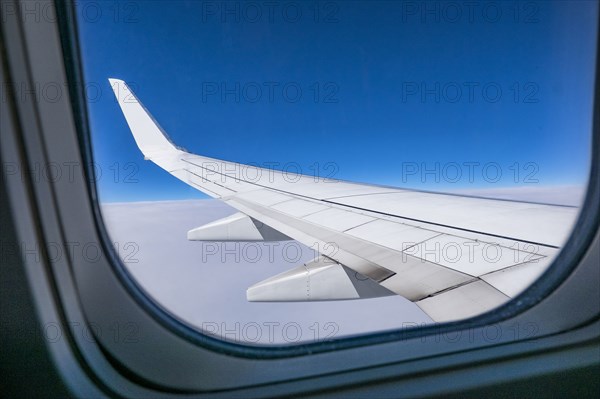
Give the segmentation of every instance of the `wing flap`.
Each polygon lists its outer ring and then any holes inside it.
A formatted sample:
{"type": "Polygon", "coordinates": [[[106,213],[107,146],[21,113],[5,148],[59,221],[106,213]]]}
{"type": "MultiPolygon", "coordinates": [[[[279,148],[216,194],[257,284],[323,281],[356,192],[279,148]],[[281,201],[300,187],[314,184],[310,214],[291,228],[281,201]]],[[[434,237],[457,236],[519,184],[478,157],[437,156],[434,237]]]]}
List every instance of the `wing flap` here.
{"type": "Polygon", "coordinates": [[[550,264],[554,256],[547,256],[542,258],[537,258],[531,261],[523,263],[503,269],[481,276],[481,279],[505,294],[510,297],[514,297],[522,292],[533,283],[536,279],[540,277],[550,264]]]}
{"type": "Polygon", "coordinates": [[[475,281],[453,288],[433,296],[417,301],[416,304],[435,321],[440,322],[463,319],[477,315],[501,305],[508,301],[510,298],[482,280],[475,280],[475,281]]]}

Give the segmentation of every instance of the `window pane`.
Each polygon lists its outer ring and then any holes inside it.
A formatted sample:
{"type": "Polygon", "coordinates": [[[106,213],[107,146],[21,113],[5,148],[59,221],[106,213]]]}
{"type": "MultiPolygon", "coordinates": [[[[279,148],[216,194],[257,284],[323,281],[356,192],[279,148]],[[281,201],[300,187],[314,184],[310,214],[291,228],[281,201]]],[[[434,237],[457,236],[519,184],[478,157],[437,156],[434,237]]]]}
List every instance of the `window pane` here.
{"type": "Polygon", "coordinates": [[[90,119],[96,180],[104,222],[128,272],[154,301],[179,321],[220,338],[259,344],[287,344],[408,327],[464,318],[495,308],[517,295],[546,270],[568,237],[586,189],[590,158],[597,5],[591,2],[270,2],[78,2],[76,7],[90,119]],[[154,137],[153,119],[178,147],[213,160],[198,159],[156,143],[138,147],[133,137],[154,137]],[[263,281],[292,269],[284,277],[263,281]],[[215,225],[188,232],[227,217],[215,225]]]}

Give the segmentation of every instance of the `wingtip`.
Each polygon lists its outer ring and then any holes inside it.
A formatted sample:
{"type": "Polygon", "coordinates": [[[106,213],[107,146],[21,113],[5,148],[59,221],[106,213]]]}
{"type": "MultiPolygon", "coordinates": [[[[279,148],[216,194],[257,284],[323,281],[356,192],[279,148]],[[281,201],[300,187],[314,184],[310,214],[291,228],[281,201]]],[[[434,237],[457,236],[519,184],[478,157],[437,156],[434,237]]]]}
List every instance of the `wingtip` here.
{"type": "Polygon", "coordinates": [[[124,84],[126,83],[122,80],[117,78],[108,78],[109,83],[112,85],[116,83],[119,84],[124,84]]]}
{"type": "Polygon", "coordinates": [[[151,159],[156,156],[168,154],[172,154],[178,150],[176,146],[171,142],[154,119],[123,80],[112,77],[108,78],[118,103],[130,128],[132,134],[139,148],[144,155],[145,159],[151,159]]]}
{"type": "Polygon", "coordinates": [[[109,84],[118,100],[122,100],[122,96],[118,93],[120,93],[129,89],[128,88],[127,84],[123,80],[116,78],[108,78],[109,84]]]}
{"type": "Polygon", "coordinates": [[[127,94],[131,92],[128,85],[123,80],[116,78],[108,78],[109,84],[118,102],[122,105],[124,102],[131,101],[131,97],[127,94]]]}

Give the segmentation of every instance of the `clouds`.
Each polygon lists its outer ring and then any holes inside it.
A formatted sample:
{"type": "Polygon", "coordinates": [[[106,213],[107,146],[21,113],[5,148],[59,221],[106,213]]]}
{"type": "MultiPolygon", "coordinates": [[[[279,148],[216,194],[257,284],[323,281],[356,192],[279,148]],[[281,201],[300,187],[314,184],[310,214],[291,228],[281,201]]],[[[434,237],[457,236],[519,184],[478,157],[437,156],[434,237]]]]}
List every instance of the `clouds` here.
{"type": "MultiPolygon", "coordinates": [[[[295,241],[260,243],[224,243],[187,241],[187,231],[237,212],[220,200],[188,200],[182,201],[143,202],[102,204],[102,212],[110,237],[129,273],[147,294],[166,311],[186,324],[224,339],[260,344],[287,344],[394,329],[432,322],[416,305],[399,296],[363,300],[308,303],[251,303],[246,300],[246,289],[259,281],[288,270],[313,259],[316,255],[314,250],[295,241]]],[[[580,204],[585,193],[585,186],[530,186],[484,189],[454,190],[458,194],[576,206],[580,204]]]]}
{"type": "Polygon", "coordinates": [[[187,241],[186,234],[188,230],[234,213],[234,209],[217,200],[193,200],[187,201],[146,202],[102,204],[102,212],[109,235],[131,275],[147,294],[169,313],[186,324],[213,334],[220,338],[260,344],[286,344],[407,327],[432,322],[414,303],[398,296],[363,300],[307,303],[251,303],[246,301],[246,289],[259,281],[292,268],[315,257],[313,250],[294,241],[269,243],[205,243],[187,241]]]}

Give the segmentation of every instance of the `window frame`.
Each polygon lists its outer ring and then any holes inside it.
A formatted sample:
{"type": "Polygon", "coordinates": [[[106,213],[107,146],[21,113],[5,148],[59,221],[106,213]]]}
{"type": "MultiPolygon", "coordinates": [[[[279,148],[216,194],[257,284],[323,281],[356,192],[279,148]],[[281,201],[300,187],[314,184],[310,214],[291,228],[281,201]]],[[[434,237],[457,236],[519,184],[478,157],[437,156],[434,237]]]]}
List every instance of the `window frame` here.
{"type": "MultiPolygon", "coordinates": [[[[500,308],[470,320],[291,346],[253,346],[224,341],[205,335],[171,317],[146,296],[126,271],[110,242],[101,217],[91,171],[82,166],[78,169],[75,183],[39,181],[30,178],[6,179],[12,211],[19,216],[17,229],[21,242],[47,249],[49,243],[59,243],[65,248],[72,238],[89,240],[102,246],[101,264],[67,257],[58,260],[42,255],[40,262],[24,257],[38,310],[45,322],[63,325],[64,341],[48,343],[55,361],[76,391],[78,383],[87,379],[107,393],[168,394],[228,394],[235,392],[254,396],[305,392],[306,378],[311,380],[311,390],[397,377],[416,392],[437,388],[420,385],[414,375],[467,366],[476,362],[553,350],[564,345],[587,341],[598,336],[598,305],[590,304],[572,310],[572,301],[589,292],[598,297],[598,272],[594,265],[598,260],[598,236],[600,192],[600,137],[599,84],[596,78],[591,169],[585,202],[571,236],[547,272],[526,291],[500,308]],[[92,341],[69,325],[100,326],[100,331],[109,331],[112,324],[133,321],[142,327],[142,343],[115,342],[106,334],[97,334],[92,341]],[[495,325],[508,332],[513,323],[538,323],[541,332],[532,340],[501,338],[491,341],[484,339],[486,328],[495,325]],[[436,342],[435,337],[453,333],[462,335],[457,341],[436,342]],[[83,369],[70,376],[74,368],[66,362],[68,352],[83,369]],[[170,349],[157,356],[157,345],[170,349]],[[565,311],[557,321],[556,312],[565,311]]],[[[92,160],[85,99],[81,84],[70,84],[69,94],[56,103],[13,100],[2,104],[3,122],[14,133],[2,135],[2,160],[30,166],[76,160],[83,166],[92,160]]],[[[58,76],[66,82],[84,82],[79,58],[75,14],[71,3],[56,3],[57,21],[24,21],[10,15],[2,25],[2,81],[23,82],[33,88],[33,82],[53,82],[58,76]]]]}

